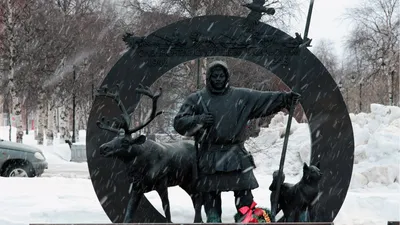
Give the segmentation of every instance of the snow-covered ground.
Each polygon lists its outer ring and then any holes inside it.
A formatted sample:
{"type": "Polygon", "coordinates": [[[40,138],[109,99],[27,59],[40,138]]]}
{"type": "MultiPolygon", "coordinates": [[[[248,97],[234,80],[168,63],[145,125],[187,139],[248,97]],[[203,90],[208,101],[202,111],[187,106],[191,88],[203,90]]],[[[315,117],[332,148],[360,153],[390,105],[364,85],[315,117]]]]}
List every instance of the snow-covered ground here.
{"type": "MultiPolygon", "coordinates": [[[[339,225],[382,225],[391,220],[400,221],[400,108],[375,105],[371,105],[372,112],[368,114],[351,115],[355,135],[356,149],[354,172],[350,188],[343,206],[334,222],[339,225]]],[[[39,178],[0,178],[0,225],[26,225],[30,223],[110,223],[96,196],[89,178],[87,163],[77,163],[69,162],[70,152],[67,144],[60,144],[56,139],[54,146],[39,146],[43,151],[49,163],[49,169],[39,178]]],[[[269,207],[269,194],[268,187],[271,182],[271,173],[278,168],[279,159],[283,141],[280,137],[286,126],[285,116],[276,115],[269,129],[263,129],[258,137],[247,142],[248,148],[252,150],[258,167],[255,172],[259,182],[260,187],[254,191],[255,201],[261,206],[269,207]]],[[[292,126],[293,133],[290,137],[285,166],[286,180],[290,182],[297,182],[301,175],[301,169],[303,161],[308,162],[310,153],[310,138],[307,124],[298,124],[293,121],[292,126]]],[[[178,187],[169,188],[172,218],[175,223],[192,222],[194,212],[192,208],[190,198],[178,187]]],[[[235,212],[233,193],[223,193],[223,222],[233,222],[233,216],[235,212]]],[[[162,214],[161,202],[157,194],[152,192],[145,195],[162,214]]],[[[32,133],[24,137],[24,143],[36,146],[32,133]]],[[[8,128],[4,127],[0,131],[0,137],[8,141],[8,128]]],[[[85,142],[85,132],[80,131],[80,141],[85,142]]]]}

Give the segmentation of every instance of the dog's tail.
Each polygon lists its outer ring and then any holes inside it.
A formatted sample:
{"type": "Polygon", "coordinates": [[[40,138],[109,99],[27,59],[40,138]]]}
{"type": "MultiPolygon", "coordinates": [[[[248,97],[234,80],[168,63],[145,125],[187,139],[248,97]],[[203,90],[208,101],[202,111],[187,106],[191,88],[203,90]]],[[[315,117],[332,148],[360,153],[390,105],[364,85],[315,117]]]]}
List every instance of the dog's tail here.
{"type": "MultiPolygon", "coordinates": [[[[273,172],[273,180],[270,186],[269,185],[269,190],[272,191],[276,191],[277,187],[278,180],[276,179],[278,179],[278,175],[279,171],[277,170],[273,172]]],[[[281,184],[283,184],[285,179],[285,175],[283,172],[282,175],[281,184]]]]}

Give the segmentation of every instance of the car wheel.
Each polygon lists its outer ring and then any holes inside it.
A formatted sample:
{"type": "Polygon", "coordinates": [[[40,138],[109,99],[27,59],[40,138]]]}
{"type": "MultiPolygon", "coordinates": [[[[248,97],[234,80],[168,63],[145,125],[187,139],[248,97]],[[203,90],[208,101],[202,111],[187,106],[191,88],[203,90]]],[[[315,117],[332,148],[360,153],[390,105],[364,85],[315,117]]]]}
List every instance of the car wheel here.
{"type": "Polygon", "coordinates": [[[8,177],[33,177],[34,175],[33,169],[32,168],[29,164],[25,163],[12,163],[14,164],[10,164],[5,171],[5,176],[8,177]]]}

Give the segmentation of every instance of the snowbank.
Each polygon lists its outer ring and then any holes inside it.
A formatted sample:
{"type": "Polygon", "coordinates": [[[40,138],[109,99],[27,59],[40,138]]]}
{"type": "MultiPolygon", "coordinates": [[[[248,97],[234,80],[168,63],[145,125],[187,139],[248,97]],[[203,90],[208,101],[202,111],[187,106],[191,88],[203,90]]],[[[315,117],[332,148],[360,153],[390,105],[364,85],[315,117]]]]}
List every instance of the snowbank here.
{"type": "MultiPolygon", "coordinates": [[[[357,115],[351,114],[350,115],[354,131],[355,147],[355,159],[354,172],[351,184],[351,188],[364,188],[376,186],[389,186],[400,191],[399,179],[400,173],[400,107],[371,104],[371,113],[362,113],[357,115]]],[[[283,137],[286,127],[288,117],[279,112],[271,121],[270,127],[261,129],[259,137],[251,138],[247,144],[248,149],[252,151],[257,165],[257,174],[270,174],[279,168],[279,163],[284,139],[283,137]]],[[[309,129],[307,124],[299,124],[293,119],[287,152],[284,172],[289,175],[299,177],[302,169],[302,162],[309,162],[311,146],[311,141],[309,129]]]]}
{"type": "MultiPolygon", "coordinates": [[[[278,113],[271,121],[269,128],[262,128],[258,137],[249,139],[246,143],[246,148],[253,153],[257,165],[256,174],[271,174],[279,168],[279,163],[286,129],[287,119],[289,118],[282,113],[278,113]]],[[[289,139],[284,172],[290,176],[296,176],[300,174],[303,162],[308,162],[310,157],[311,141],[308,124],[299,124],[293,118],[289,139]]]]}
{"type": "Polygon", "coordinates": [[[371,113],[367,114],[352,115],[353,127],[358,126],[364,131],[355,133],[356,140],[365,140],[356,144],[355,164],[353,178],[354,179],[352,183],[353,187],[372,187],[377,185],[390,186],[399,190],[400,190],[399,182],[400,174],[400,108],[393,106],[387,106],[376,104],[371,104],[371,113]],[[364,176],[362,183],[357,183],[360,177],[364,176]]]}

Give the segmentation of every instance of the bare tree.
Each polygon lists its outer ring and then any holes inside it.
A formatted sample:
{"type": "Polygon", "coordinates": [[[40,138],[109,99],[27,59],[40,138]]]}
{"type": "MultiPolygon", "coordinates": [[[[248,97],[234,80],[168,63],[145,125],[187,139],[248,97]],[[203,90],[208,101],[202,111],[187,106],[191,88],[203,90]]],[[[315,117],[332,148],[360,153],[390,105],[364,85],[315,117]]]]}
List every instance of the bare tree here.
{"type": "Polygon", "coordinates": [[[312,49],[312,50],[315,55],[321,62],[326,68],[336,81],[338,81],[340,77],[339,76],[339,65],[337,56],[335,53],[335,48],[334,44],[331,40],[327,39],[323,39],[316,43],[312,49]]]}
{"type": "MultiPolygon", "coordinates": [[[[70,132],[73,120],[71,121],[73,98],[75,96],[77,119],[84,114],[88,115],[92,99],[93,91],[104,75],[104,71],[108,70],[116,60],[123,45],[122,41],[115,34],[115,30],[121,26],[121,18],[118,18],[118,14],[107,1],[88,0],[86,1],[65,1],[56,1],[56,4],[47,6],[48,8],[46,18],[48,31],[53,30],[59,30],[47,33],[57,34],[54,36],[47,36],[50,40],[46,50],[53,53],[46,56],[53,59],[52,61],[51,72],[47,80],[43,81],[43,90],[50,93],[52,105],[49,109],[60,109],[59,116],[60,141],[63,142],[67,139],[71,139],[70,132]],[[85,112],[81,111],[85,108],[85,112]]],[[[48,138],[52,138],[55,133],[49,130],[56,126],[51,126],[47,132],[48,138]]],[[[76,122],[76,126],[77,130],[80,122],[76,122]]],[[[50,112],[49,116],[52,117],[50,112]]]]}
{"type": "MultiPolygon", "coordinates": [[[[399,63],[399,29],[400,25],[399,4],[399,0],[364,0],[357,7],[349,9],[345,16],[345,18],[353,22],[354,26],[347,39],[346,45],[351,55],[348,56],[348,62],[356,61],[359,68],[362,74],[358,73],[359,77],[357,77],[357,81],[376,81],[375,77],[381,77],[379,80],[388,80],[387,85],[380,91],[387,93],[389,99],[385,103],[391,105],[393,104],[393,74],[398,73],[399,63]],[[383,79],[382,76],[387,77],[387,79],[383,79]]],[[[399,92],[399,87],[396,87],[398,94],[399,92]]]]}
{"type": "MultiPolygon", "coordinates": [[[[164,13],[169,14],[178,14],[186,17],[190,17],[208,15],[215,15],[246,16],[250,11],[241,5],[251,2],[246,0],[161,0],[160,5],[164,13]]],[[[266,16],[262,18],[262,21],[277,27],[288,32],[292,19],[298,19],[298,14],[300,11],[299,2],[296,0],[274,0],[272,1],[267,1],[265,7],[273,7],[277,10],[274,16],[266,16]]],[[[136,2],[143,2],[145,1],[131,0],[136,2]]]]}

